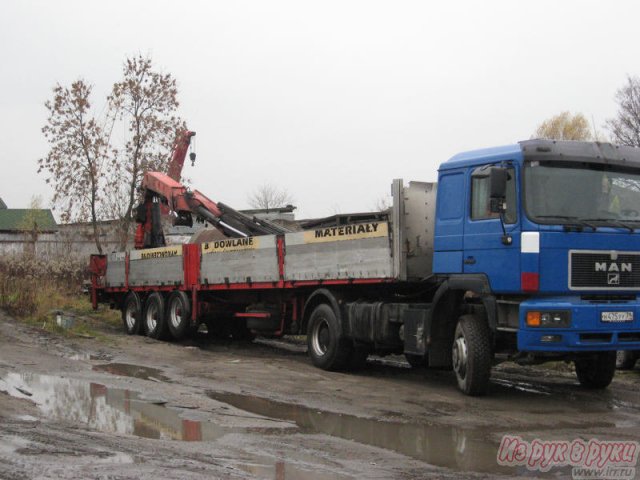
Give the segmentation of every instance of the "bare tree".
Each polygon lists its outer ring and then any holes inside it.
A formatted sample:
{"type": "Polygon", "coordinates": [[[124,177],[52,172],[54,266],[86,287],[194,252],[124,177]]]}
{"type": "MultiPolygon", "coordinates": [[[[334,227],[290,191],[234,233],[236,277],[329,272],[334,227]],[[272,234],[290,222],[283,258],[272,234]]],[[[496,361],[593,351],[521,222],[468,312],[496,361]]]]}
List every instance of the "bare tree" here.
{"type": "Polygon", "coordinates": [[[267,210],[276,208],[283,207],[293,202],[293,198],[287,190],[283,188],[278,188],[270,184],[265,183],[255,189],[248,197],[248,201],[251,207],[257,209],[263,209],[267,210]]]}
{"type": "Polygon", "coordinates": [[[607,120],[606,124],[606,128],[610,131],[614,141],[620,144],[629,146],[640,147],[640,78],[628,76],[626,84],[617,91],[615,98],[618,105],[617,117],[607,120]]]}
{"type": "Polygon", "coordinates": [[[108,155],[108,145],[101,127],[91,111],[90,96],[93,88],[82,80],[76,80],[69,89],[58,84],[53,88],[54,98],[44,104],[50,114],[42,131],[51,148],[46,156],[38,160],[38,171],[48,174],[46,181],[53,184],[54,192],[53,201],[54,207],[60,210],[61,221],[91,221],[97,252],[103,253],[98,230],[99,208],[105,176],[105,171],[108,155]]]}
{"type": "Polygon", "coordinates": [[[382,212],[388,210],[392,205],[392,199],[387,195],[382,195],[377,199],[373,205],[373,210],[382,212]]]}
{"type": "Polygon", "coordinates": [[[123,79],[115,84],[109,98],[111,106],[120,120],[124,122],[127,133],[127,138],[122,149],[117,155],[114,174],[111,180],[112,194],[109,200],[110,209],[121,221],[121,247],[125,248],[129,237],[134,206],[139,200],[139,188],[145,171],[167,171],[173,144],[178,131],[186,128],[184,121],[175,114],[179,105],[177,97],[178,91],[175,79],[169,73],[161,73],[155,70],[151,58],[138,55],[125,60],[123,71],[123,79]]]}
{"type": "Polygon", "coordinates": [[[585,116],[581,113],[573,115],[567,111],[551,117],[538,126],[533,137],[555,140],[592,140],[592,134],[589,127],[589,123],[585,116]]]}

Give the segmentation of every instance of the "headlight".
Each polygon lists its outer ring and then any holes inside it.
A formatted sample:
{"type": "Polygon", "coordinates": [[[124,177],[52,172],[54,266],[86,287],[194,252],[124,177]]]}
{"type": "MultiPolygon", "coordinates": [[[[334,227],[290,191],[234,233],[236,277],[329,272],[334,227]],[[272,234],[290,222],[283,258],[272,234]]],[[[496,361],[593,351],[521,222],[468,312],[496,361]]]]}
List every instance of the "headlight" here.
{"type": "Polygon", "coordinates": [[[570,326],[571,320],[571,311],[528,311],[526,315],[526,324],[530,327],[539,327],[543,328],[554,327],[565,328],[570,326]]]}

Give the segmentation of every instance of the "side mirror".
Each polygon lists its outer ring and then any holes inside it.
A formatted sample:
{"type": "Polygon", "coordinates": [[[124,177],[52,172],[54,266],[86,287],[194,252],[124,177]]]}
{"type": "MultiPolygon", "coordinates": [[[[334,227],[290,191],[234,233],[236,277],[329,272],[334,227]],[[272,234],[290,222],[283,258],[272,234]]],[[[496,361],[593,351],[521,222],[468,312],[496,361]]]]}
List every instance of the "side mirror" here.
{"type": "Polygon", "coordinates": [[[506,190],[509,173],[508,173],[507,169],[500,167],[494,167],[490,169],[490,174],[489,178],[490,184],[490,199],[502,199],[506,198],[506,190]]]}

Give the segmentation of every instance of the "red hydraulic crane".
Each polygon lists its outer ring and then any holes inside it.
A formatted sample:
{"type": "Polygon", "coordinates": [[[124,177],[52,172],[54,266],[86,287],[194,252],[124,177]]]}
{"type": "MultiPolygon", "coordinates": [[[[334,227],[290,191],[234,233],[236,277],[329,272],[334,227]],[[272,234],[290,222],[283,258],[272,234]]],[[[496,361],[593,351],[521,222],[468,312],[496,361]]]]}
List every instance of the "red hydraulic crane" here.
{"type": "MultiPolygon", "coordinates": [[[[159,172],[146,172],[142,181],[144,196],[143,202],[136,208],[136,220],[138,224],[135,237],[135,249],[165,246],[165,241],[162,226],[162,209],[175,212],[175,225],[193,225],[193,215],[206,220],[228,237],[245,237],[253,235],[278,234],[289,231],[273,223],[243,214],[222,203],[216,203],[197,190],[191,191],[180,182],[181,172],[189,145],[195,133],[187,130],[179,134],[174,145],[174,152],[169,167],[169,175],[159,172]]],[[[191,162],[195,162],[195,152],[190,155],[191,162]]]]}
{"type": "MultiPolygon", "coordinates": [[[[177,182],[181,182],[181,176],[187,152],[191,144],[191,139],[196,135],[194,131],[185,130],[179,133],[174,144],[172,159],[169,164],[168,172],[168,176],[177,182]]],[[[195,152],[190,152],[190,158],[193,167],[196,157],[195,152]]]]}

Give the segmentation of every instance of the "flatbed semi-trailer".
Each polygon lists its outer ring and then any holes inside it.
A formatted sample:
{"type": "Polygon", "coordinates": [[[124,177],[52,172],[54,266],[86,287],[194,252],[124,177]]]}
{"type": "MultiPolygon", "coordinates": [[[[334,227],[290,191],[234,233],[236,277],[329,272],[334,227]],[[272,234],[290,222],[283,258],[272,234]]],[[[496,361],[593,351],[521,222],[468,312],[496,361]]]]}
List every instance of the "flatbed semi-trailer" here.
{"type": "MultiPolygon", "coordinates": [[[[560,360],[574,361],[579,382],[588,388],[604,388],[611,382],[615,369],[615,351],[640,349],[640,237],[636,229],[640,228],[640,154],[637,149],[587,142],[556,142],[533,140],[515,145],[460,154],[440,166],[438,183],[393,181],[391,209],[345,225],[329,219],[306,231],[288,232],[266,225],[274,234],[224,238],[200,244],[173,245],[91,256],[93,304],[108,303],[121,310],[127,333],[179,339],[204,322],[210,332],[231,336],[307,334],[309,355],[316,366],[332,371],[361,365],[369,354],[404,353],[411,365],[454,369],[460,390],[473,396],[487,392],[492,364],[505,359],[526,363],[560,360]]],[[[226,229],[232,233],[243,224],[236,223],[226,229]]]]}

